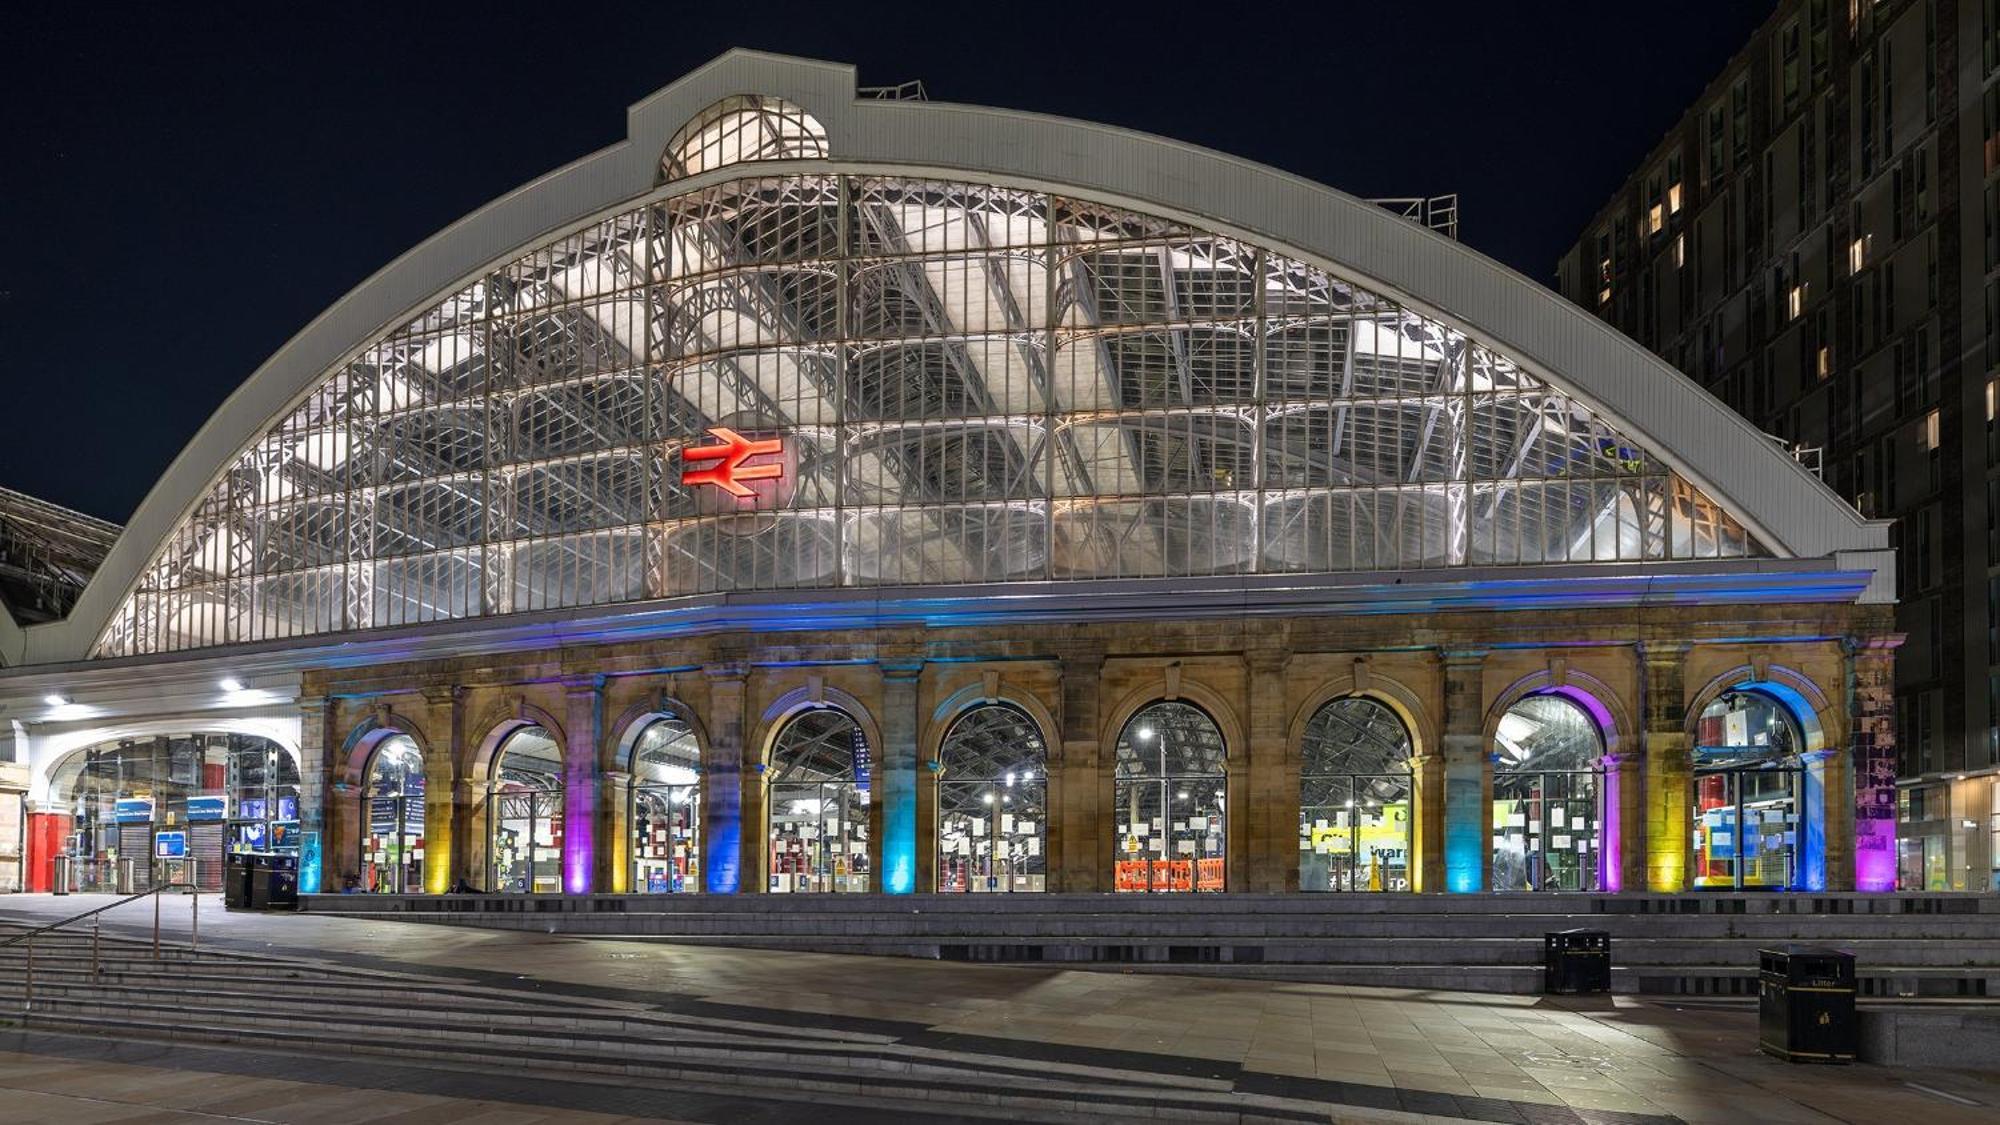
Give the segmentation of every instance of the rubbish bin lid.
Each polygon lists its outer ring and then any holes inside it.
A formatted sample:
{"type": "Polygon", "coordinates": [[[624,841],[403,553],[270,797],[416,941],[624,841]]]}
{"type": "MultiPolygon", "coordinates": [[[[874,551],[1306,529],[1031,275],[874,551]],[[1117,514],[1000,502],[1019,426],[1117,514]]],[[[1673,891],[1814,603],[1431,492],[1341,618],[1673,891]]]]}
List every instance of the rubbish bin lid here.
{"type": "Polygon", "coordinates": [[[1850,958],[1854,955],[1846,951],[1833,948],[1800,944],[1789,944],[1760,950],[1762,954],[1792,957],[1846,957],[1850,958]]]}

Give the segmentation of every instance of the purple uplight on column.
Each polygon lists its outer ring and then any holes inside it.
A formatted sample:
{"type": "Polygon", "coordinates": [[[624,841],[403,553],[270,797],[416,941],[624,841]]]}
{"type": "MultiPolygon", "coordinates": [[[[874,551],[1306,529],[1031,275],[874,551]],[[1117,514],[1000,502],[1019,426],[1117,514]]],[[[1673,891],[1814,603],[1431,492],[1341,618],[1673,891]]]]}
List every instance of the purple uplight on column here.
{"type": "Polygon", "coordinates": [[[575,778],[565,789],[565,810],[562,852],[564,891],[569,894],[589,894],[593,891],[594,872],[595,778],[585,777],[580,784],[575,778]]]}

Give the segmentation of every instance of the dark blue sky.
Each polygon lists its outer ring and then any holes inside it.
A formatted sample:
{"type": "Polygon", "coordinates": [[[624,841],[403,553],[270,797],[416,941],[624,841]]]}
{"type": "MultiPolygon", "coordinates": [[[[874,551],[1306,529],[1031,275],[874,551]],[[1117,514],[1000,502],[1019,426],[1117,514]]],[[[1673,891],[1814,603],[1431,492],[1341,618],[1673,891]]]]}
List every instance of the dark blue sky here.
{"type": "Polygon", "coordinates": [[[1598,2],[1208,5],[983,4],[962,24],[950,4],[557,4],[348,4],[319,19],[280,5],[14,3],[0,26],[0,152],[0,375],[8,421],[0,433],[0,484],[123,521],[214,408],[276,348],[339,295],[427,235],[510,188],[622,137],[625,106],[733,45],[853,62],[867,85],[923,78],[932,98],[1068,115],[1155,132],[1259,160],[1363,196],[1461,193],[1464,241],[1544,282],[1582,224],[1771,10],[1770,3],[1702,0],[1673,9],[1598,2]]]}

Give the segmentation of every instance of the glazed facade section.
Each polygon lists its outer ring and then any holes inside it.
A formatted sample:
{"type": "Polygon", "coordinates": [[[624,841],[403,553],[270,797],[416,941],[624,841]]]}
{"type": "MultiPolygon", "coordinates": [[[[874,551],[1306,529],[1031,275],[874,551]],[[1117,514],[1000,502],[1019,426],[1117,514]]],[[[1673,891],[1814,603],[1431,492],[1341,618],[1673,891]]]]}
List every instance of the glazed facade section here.
{"type": "MultiPolygon", "coordinates": [[[[731,591],[1296,572],[1315,573],[1738,557],[1768,554],[1740,525],[1594,409],[1470,338],[1327,272],[1256,245],[1124,209],[1001,186],[852,174],[749,175],[643,202],[499,266],[361,349],[239,455],[151,562],[96,644],[95,656],[130,655],[519,612],[731,591]],[[782,443],[781,477],[758,481],[749,500],[682,483],[683,452],[717,426],[782,443]]],[[[697,155],[735,135],[695,133],[697,155]]]]}

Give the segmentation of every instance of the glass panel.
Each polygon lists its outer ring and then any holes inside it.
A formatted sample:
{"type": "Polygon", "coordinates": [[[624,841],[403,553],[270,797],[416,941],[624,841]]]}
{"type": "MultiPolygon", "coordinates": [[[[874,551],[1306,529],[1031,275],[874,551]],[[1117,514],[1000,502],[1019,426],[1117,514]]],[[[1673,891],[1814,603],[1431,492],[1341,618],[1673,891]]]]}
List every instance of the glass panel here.
{"type": "Polygon", "coordinates": [[[870,749],[859,726],[847,714],[829,707],[802,712],[786,722],[773,744],[768,794],[769,850],[767,857],[769,890],[779,893],[865,892],[870,889],[869,845],[870,749]]]}
{"type": "Polygon", "coordinates": [[[401,734],[388,736],[376,749],[362,797],[368,831],[362,842],[362,887],[376,893],[414,893],[424,891],[425,778],[423,756],[412,739],[401,734]]]}
{"type": "Polygon", "coordinates": [[[664,717],[648,723],[634,742],[631,757],[632,784],[629,823],[631,836],[629,889],[634,893],[663,894],[702,890],[700,839],[700,752],[692,728],[679,717],[664,717]]]}
{"type": "Polygon", "coordinates": [[[1595,721],[1577,703],[1556,694],[1522,698],[1503,715],[1496,730],[1493,825],[1493,886],[1496,891],[1553,890],[1588,891],[1600,888],[1601,848],[1602,739],[1595,721]]]}
{"type": "Polygon", "coordinates": [[[1301,746],[1301,787],[1299,833],[1300,889],[1308,891],[1409,891],[1409,868],[1413,783],[1408,764],[1413,749],[1401,720],[1386,706],[1369,698],[1351,697],[1326,703],[1309,721],[1301,746]]]}
{"type": "Polygon", "coordinates": [[[1204,711],[1186,703],[1158,702],[1141,709],[1126,724],[1116,745],[1115,824],[1120,841],[1115,860],[1114,885],[1118,891],[1221,892],[1226,879],[1226,751],[1220,730],[1204,711]]]}
{"type": "Polygon", "coordinates": [[[1799,755],[1805,739],[1795,717],[1785,705],[1760,690],[1727,691],[1702,711],[1696,730],[1692,855],[1695,861],[1693,884],[1698,888],[1741,889],[1782,889],[1797,885],[1805,774],[1799,755]]]}
{"type": "Polygon", "coordinates": [[[981,892],[1040,891],[1046,889],[1046,750],[1038,726],[1024,711],[1004,703],[972,707],[955,720],[940,747],[938,891],[981,892]]]}
{"type": "MultiPolygon", "coordinates": [[[[1599,563],[1767,554],[1735,519],[1589,405],[1449,326],[1270,249],[1116,207],[972,182],[812,173],[766,162],[734,180],[645,202],[532,247],[367,343],[241,449],[158,549],[97,643],[97,655],[121,655],[730,590],[1599,563]],[[714,481],[682,484],[687,455],[720,427],[781,448],[757,456],[749,504],[714,481]]],[[[774,98],[728,97],[691,122],[662,158],[668,180],[735,163],[824,157],[825,135],[808,115],[774,98]]]]}
{"type": "Polygon", "coordinates": [[[523,893],[560,893],[562,889],[561,862],[564,815],[561,749],[545,729],[530,725],[509,735],[498,754],[496,786],[489,800],[489,848],[491,875],[488,890],[523,893]]]}

